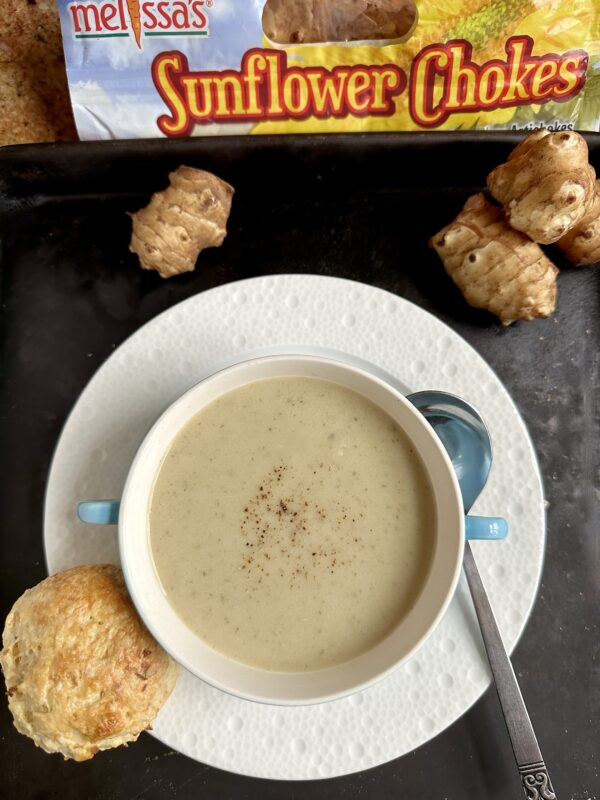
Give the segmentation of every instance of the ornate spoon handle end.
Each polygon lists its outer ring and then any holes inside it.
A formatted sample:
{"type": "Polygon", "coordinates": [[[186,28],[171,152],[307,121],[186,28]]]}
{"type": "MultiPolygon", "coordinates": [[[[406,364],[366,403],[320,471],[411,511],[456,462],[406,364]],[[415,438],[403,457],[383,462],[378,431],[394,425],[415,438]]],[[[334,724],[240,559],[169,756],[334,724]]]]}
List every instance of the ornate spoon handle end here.
{"type": "Polygon", "coordinates": [[[556,800],[556,796],[544,761],[540,761],[536,763],[524,765],[519,765],[519,770],[521,775],[522,783],[526,796],[527,800],[556,800]]]}

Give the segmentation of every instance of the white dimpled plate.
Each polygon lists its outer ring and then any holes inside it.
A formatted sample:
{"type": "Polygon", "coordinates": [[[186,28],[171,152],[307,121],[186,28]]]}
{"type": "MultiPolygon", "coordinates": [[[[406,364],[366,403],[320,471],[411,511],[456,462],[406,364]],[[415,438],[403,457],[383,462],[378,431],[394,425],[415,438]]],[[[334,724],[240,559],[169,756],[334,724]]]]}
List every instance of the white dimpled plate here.
{"type": "MultiPolygon", "coordinates": [[[[542,568],[545,539],[545,519],[539,471],[530,439],[510,396],[487,364],[464,340],[431,315],[399,297],[367,285],[329,277],[284,275],[253,279],[222,286],[189,299],[152,320],[115,351],[85,388],[64,428],[51,469],[45,507],[45,547],[50,573],[78,564],[118,561],[116,529],[82,525],[75,518],[76,503],[82,499],[119,497],[131,461],[147,430],[166,406],[215,366],[274,348],[308,352],[321,348],[338,350],[366,360],[388,372],[412,390],[441,389],[460,395],[476,406],[489,427],[494,445],[494,463],[488,483],[472,513],[506,516],[510,527],[509,538],[502,542],[479,542],[473,548],[507,648],[513,649],[532,608],[542,568]]],[[[197,760],[229,771],[266,778],[303,779],[337,776],[373,767],[411,751],[450,725],[480,697],[491,680],[467,588],[462,577],[456,595],[441,623],[415,656],[379,685],[346,699],[312,707],[284,708],[255,704],[226,695],[185,672],[157,720],[152,733],[165,744],[197,760]]]]}

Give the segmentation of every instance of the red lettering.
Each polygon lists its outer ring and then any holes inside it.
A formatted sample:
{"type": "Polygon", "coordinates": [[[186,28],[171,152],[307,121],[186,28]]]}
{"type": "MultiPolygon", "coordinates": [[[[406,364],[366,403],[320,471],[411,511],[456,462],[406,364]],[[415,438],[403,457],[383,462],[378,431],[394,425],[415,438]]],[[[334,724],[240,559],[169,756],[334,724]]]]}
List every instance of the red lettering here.
{"type": "Polygon", "coordinates": [[[101,7],[100,15],[103,27],[107,30],[112,31],[120,30],[120,24],[112,25],[110,23],[118,14],[118,10],[115,6],[108,4],[101,7]]]}
{"type": "Polygon", "coordinates": [[[201,9],[204,5],[204,0],[194,0],[191,5],[191,10],[193,15],[195,15],[195,19],[192,20],[191,24],[192,28],[201,30],[206,28],[208,24],[207,18],[201,9]]]}
{"type": "Polygon", "coordinates": [[[171,18],[169,12],[169,2],[159,2],[156,8],[158,13],[161,20],[158,24],[158,27],[165,30],[171,28],[171,18]]]}
{"type": "Polygon", "coordinates": [[[301,119],[313,116],[317,118],[341,118],[351,115],[390,116],[395,110],[392,98],[402,92],[406,85],[406,75],[394,64],[382,65],[326,68],[289,66],[285,51],[254,49],[244,53],[239,71],[190,71],[187,59],[178,51],[160,53],[152,63],[152,75],[155,86],[170,113],[159,116],[157,124],[161,132],[169,136],[185,136],[190,134],[195,124],[287,118],[301,119]]]}
{"type": "Polygon", "coordinates": [[[101,22],[99,10],[96,5],[77,4],[73,4],[69,7],[72,16],[74,30],[77,34],[83,31],[87,33],[94,31],[97,32],[101,31],[101,22]]]}
{"type": "Polygon", "coordinates": [[[172,4],[172,24],[176,29],[187,30],[189,27],[189,9],[186,3],[180,2],[176,2],[172,4]]]}
{"type": "Polygon", "coordinates": [[[494,62],[488,62],[482,70],[480,78],[480,101],[483,106],[493,106],[500,96],[504,88],[505,74],[502,64],[494,62]]]}
{"type": "Polygon", "coordinates": [[[157,26],[158,20],[154,12],[154,2],[144,2],[141,7],[142,12],[144,21],[144,29],[149,30],[154,30],[157,26]]]}
{"type": "Polygon", "coordinates": [[[533,40],[527,36],[516,36],[508,39],[505,47],[506,61],[494,60],[480,64],[472,61],[472,45],[464,40],[453,40],[446,43],[429,45],[417,54],[411,68],[409,95],[409,113],[419,126],[429,128],[438,127],[446,121],[451,114],[543,103],[552,100],[563,102],[575,96],[585,84],[588,55],[582,50],[570,51],[561,55],[551,53],[541,56],[532,56],[533,40]]]}

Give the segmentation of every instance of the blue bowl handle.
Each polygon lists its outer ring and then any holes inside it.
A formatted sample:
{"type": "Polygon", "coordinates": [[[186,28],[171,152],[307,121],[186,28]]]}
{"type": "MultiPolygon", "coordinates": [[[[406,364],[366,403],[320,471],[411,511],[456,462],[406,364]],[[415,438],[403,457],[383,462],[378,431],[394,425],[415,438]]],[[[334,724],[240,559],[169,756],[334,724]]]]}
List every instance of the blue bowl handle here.
{"type": "Polygon", "coordinates": [[[77,504],[77,515],[79,520],[85,523],[96,524],[113,525],[118,523],[120,500],[95,500],[91,501],[83,501],[77,504]]]}
{"type": "Polygon", "coordinates": [[[505,539],[508,534],[508,525],[505,519],[498,517],[483,517],[468,515],[465,518],[465,538],[468,540],[498,540],[505,539]]]}

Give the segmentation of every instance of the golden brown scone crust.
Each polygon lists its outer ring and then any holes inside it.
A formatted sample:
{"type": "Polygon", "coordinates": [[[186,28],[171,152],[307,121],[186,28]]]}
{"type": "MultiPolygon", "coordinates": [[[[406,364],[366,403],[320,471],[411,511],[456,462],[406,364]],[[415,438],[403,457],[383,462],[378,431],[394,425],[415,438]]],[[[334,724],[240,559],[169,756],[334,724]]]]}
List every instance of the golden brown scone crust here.
{"type": "Polygon", "coordinates": [[[66,76],[58,11],[54,0],[0,0],[0,145],[19,143],[77,139],[71,108],[66,76]]]}
{"type": "Polygon", "coordinates": [[[142,730],[148,729],[176,684],[179,667],[157,643],[143,625],[126,590],[121,571],[115,566],[106,564],[76,567],[53,575],[27,591],[17,600],[6,620],[0,657],[15,727],[47,752],[61,752],[65,757],[80,761],[92,758],[96,752],[136,740],[142,730]]]}

